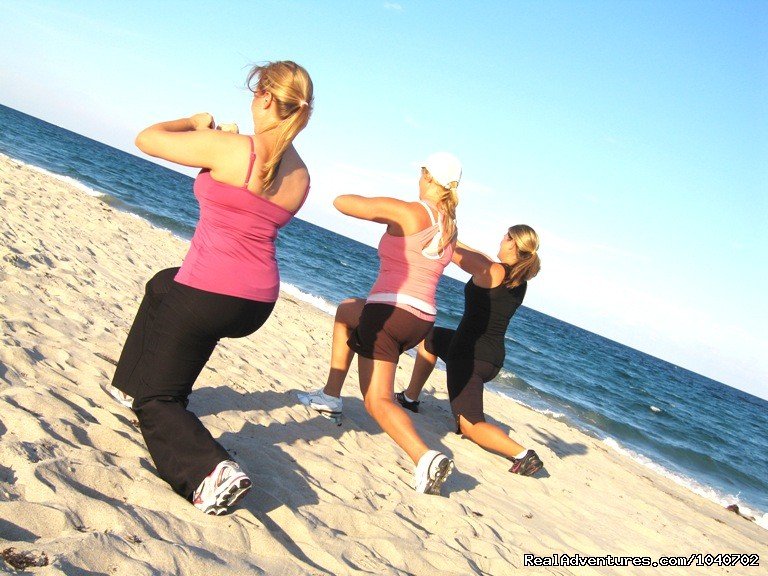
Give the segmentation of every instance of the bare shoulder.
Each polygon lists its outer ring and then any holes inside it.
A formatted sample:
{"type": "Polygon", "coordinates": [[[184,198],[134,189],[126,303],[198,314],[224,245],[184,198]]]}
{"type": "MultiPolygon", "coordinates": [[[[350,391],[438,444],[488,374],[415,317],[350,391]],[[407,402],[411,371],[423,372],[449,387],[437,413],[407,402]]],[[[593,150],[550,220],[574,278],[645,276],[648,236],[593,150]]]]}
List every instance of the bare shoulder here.
{"type": "Polygon", "coordinates": [[[284,166],[291,174],[295,173],[298,175],[309,177],[308,168],[292,143],[285,151],[281,160],[281,170],[284,166]]]}
{"type": "Polygon", "coordinates": [[[437,216],[434,210],[425,208],[424,204],[418,201],[406,202],[403,201],[403,205],[410,215],[420,227],[420,229],[426,228],[432,224],[432,220],[429,215],[437,216]]]}
{"type": "Polygon", "coordinates": [[[484,254],[459,242],[454,251],[453,258],[453,262],[460,266],[464,271],[472,275],[474,283],[478,286],[484,288],[492,288],[501,284],[506,276],[506,271],[503,265],[493,260],[484,254]]]}
{"type": "Polygon", "coordinates": [[[417,233],[431,225],[431,221],[424,207],[418,202],[410,202],[394,198],[385,198],[389,209],[385,211],[388,215],[387,221],[390,225],[388,229],[388,233],[398,236],[405,236],[417,233]]]}
{"type": "Polygon", "coordinates": [[[309,173],[306,166],[291,144],[283,154],[272,185],[267,192],[251,190],[289,211],[294,212],[300,208],[303,203],[310,184],[309,173]]]}
{"type": "Polygon", "coordinates": [[[237,186],[242,184],[248,167],[252,141],[251,136],[226,132],[218,130],[208,130],[201,136],[207,140],[208,148],[214,156],[211,166],[211,176],[217,181],[237,186]]]}
{"type": "Polygon", "coordinates": [[[292,144],[288,146],[281,159],[275,181],[278,190],[282,190],[302,193],[306,190],[310,183],[310,177],[308,169],[306,165],[292,144]]]}
{"type": "Polygon", "coordinates": [[[501,285],[505,280],[507,275],[507,271],[505,267],[501,264],[497,262],[493,262],[489,269],[490,283],[490,287],[494,288],[501,285]]]}

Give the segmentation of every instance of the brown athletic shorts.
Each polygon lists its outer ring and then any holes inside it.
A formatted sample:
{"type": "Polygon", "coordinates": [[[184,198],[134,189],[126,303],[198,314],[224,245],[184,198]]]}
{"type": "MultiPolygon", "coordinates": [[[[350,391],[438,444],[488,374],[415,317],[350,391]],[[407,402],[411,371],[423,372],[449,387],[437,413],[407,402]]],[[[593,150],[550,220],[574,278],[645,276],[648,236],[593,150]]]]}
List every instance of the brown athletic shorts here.
{"type": "Polygon", "coordinates": [[[375,303],[366,303],[360,317],[358,326],[349,337],[347,344],[353,351],[363,357],[397,363],[399,356],[405,351],[416,346],[427,334],[433,325],[431,321],[424,320],[405,310],[389,304],[375,303]]]}

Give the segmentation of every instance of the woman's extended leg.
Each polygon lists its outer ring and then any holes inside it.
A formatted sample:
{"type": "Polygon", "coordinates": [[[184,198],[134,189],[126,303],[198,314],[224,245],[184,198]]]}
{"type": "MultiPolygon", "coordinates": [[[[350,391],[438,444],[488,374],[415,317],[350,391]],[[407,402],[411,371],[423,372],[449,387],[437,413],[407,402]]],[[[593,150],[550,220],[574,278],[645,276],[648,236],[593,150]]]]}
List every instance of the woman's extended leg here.
{"type": "Polygon", "coordinates": [[[538,471],[543,465],[535,451],[526,449],[507,435],[501,428],[485,421],[483,406],[484,383],[493,379],[500,369],[487,362],[459,359],[448,362],[448,385],[452,411],[456,419],[458,431],[484,449],[503,455],[513,461],[512,472],[525,475],[531,475],[538,471]]]}
{"type": "Polygon", "coordinates": [[[347,342],[353,330],[358,326],[360,316],[366,301],[360,298],[346,299],[338,306],[335,317],[332,338],[332,345],[330,367],[325,387],[308,392],[301,392],[297,394],[299,400],[302,404],[341,425],[341,419],[343,402],[340,397],[342,388],[355,354],[348,346],[347,342]]]}
{"type": "Polygon", "coordinates": [[[383,360],[374,360],[359,355],[358,360],[361,391],[363,395],[366,409],[381,427],[408,455],[415,465],[412,487],[418,492],[430,494],[439,494],[441,487],[453,468],[453,462],[443,454],[435,450],[429,450],[415,429],[411,420],[407,413],[393,398],[396,363],[383,360]]]}
{"type": "Polygon", "coordinates": [[[333,329],[331,359],[327,381],[323,391],[330,396],[339,397],[347,374],[349,370],[355,353],[348,347],[347,342],[352,331],[357,327],[365,302],[363,298],[352,298],[343,301],[338,307],[336,312],[333,329]]]}
{"type": "Polygon", "coordinates": [[[495,452],[509,458],[515,458],[526,449],[510,438],[502,429],[497,426],[482,420],[472,423],[461,415],[459,417],[459,428],[462,434],[483,448],[487,450],[495,452]]]}
{"type": "Polygon", "coordinates": [[[141,366],[138,367],[140,384],[135,397],[134,407],[145,442],[160,476],[181,496],[188,498],[219,462],[230,459],[228,453],[210,434],[194,413],[187,410],[188,399],[195,381],[216,346],[218,339],[214,337],[201,337],[196,332],[189,313],[180,302],[173,302],[171,295],[158,313],[158,322],[141,366]]]}
{"type": "Polygon", "coordinates": [[[404,393],[407,398],[397,399],[413,411],[418,411],[418,399],[424,385],[431,374],[439,357],[445,360],[448,356],[451,342],[455,334],[455,330],[441,327],[433,327],[417,348],[417,354],[409,385],[404,393]]]}
{"type": "Polygon", "coordinates": [[[381,427],[408,455],[414,463],[418,463],[419,459],[427,452],[428,448],[416,431],[410,418],[407,413],[399,404],[394,401],[393,391],[396,367],[395,363],[382,360],[374,360],[359,356],[358,365],[360,376],[360,388],[363,395],[366,409],[381,427]]]}
{"type": "Polygon", "coordinates": [[[462,434],[478,445],[487,450],[503,455],[513,462],[510,472],[527,476],[535,474],[544,466],[535,450],[526,449],[512,439],[500,428],[483,420],[472,423],[463,416],[459,416],[459,428],[462,434]]]}
{"type": "Polygon", "coordinates": [[[134,406],[146,444],[160,475],[180,495],[189,498],[192,493],[220,462],[231,459],[225,449],[214,439],[195,414],[186,409],[189,395],[196,380],[220,338],[246,336],[260,327],[271,313],[275,303],[255,302],[239,298],[206,292],[175,283],[158,310],[152,333],[148,338],[143,360],[137,369],[139,382],[134,406]]]}
{"type": "Polygon", "coordinates": [[[407,400],[414,402],[418,399],[423,387],[434,369],[438,356],[429,352],[426,346],[427,339],[431,338],[432,332],[418,345],[414,366],[410,381],[408,386],[404,392],[407,400]]]}

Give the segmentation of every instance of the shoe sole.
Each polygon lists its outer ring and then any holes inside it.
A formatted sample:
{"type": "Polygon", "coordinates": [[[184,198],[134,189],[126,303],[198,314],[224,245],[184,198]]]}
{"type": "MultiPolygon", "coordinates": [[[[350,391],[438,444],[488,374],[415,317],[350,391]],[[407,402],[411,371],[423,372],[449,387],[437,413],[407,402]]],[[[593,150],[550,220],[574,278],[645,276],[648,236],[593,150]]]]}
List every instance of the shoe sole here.
{"type": "Polygon", "coordinates": [[[113,393],[113,388],[111,384],[103,383],[100,387],[108,396],[122,406],[126,408],[132,409],[133,402],[128,403],[113,393]]]}
{"type": "Polygon", "coordinates": [[[537,473],[543,466],[543,461],[535,459],[531,459],[530,461],[522,465],[518,472],[512,472],[522,476],[531,476],[537,473]]]}
{"type": "Polygon", "coordinates": [[[252,483],[250,479],[244,476],[240,479],[232,483],[227,490],[218,496],[216,503],[213,507],[222,507],[225,509],[216,515],[223,514],[229,508],[233,506],[242,499],[245,494],[252,488],[252,483]]]}
{"type": "Polygon", "coordinates": [[[543,463],[536,463],[526,468],[520,473],[524,476],[531,476],[536,474],[543,467],[543,463]]]}
{"type": "Polygon", "coordinates": [[[246,476],[232,483],[227,490],[218,496],[216,503],[201,509],[198,505],[194,505],[205,514],[220,516],[225,514],[238,502],[239,502],[252,486],[252,482],[246,476]]]}
{"type": "Polygon", "coordinates": [[[205,509],[201,509],[203,513],[210,515],[218,516],[223,515],[228,511],[227,507],[221,507],[213,505],[205,509]]]}
{"type": "Polygon", "coordinates": [[[441,460],[438,466],[434,476],[429,479],[423,491],[424,494],[436,495],[440,495],[442,486],[454,468],[454,464],[452,460],[446,458],[441,460]]]}
{"type": "Polygon", "coordinates": [[[323,417],[331,420],[335,422],[337,426],[342,426],[342,412],[325,410],[316,408],[309,406],[312,410],[318,413],[323,417]]]}

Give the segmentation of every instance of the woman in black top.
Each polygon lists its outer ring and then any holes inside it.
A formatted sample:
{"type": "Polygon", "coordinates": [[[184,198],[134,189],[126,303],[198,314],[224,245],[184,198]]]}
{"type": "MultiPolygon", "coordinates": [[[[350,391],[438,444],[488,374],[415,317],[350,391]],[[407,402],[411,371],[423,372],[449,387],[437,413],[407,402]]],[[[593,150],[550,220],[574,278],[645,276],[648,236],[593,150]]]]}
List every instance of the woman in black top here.
{"type": "Polygon", "coordinates": [[[453,261],[472,276],[465,286],[465,307],[462,319],[456,330],[435,327],[420,345],[410,383],[407,389],[395,395],[401,405],[418,413],[418,397],[438,358],[446,363],[448,392],[458,431],[485,449],[499,453],[513,461],[511,472],[524,475],[532,475],[544,465],[534,450],[525,449],[498,427],[485,421],[483,410],[483,384],[493,379],[501,369],[505,357],[504,338],[509,322],[525,296],[528,281],[539,272],[540,262],[537,252],[539,244],[538,234],[527,225],[515,225],[508,230],[501,242],[498,254],[499,262],[459,242],[454,252],[453,261]]]}

